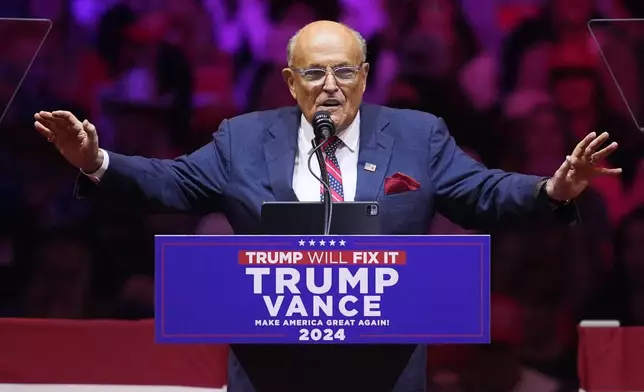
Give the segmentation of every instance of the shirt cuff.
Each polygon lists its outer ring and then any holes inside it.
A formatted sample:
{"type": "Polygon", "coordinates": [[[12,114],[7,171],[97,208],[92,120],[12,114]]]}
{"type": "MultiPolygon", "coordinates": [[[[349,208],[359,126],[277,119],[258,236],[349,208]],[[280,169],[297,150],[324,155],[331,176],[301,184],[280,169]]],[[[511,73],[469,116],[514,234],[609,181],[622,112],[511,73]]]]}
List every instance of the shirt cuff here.
{"type": "Polygon", "coordinates": [[[100,149],[99,149],[103,154],[103,161],[101,166],[98,170],[93,173],[85,173],[85,172],[81,170],[81,172],[89,178],[95,183],[99,183],[104,174],[108,168],[109,164],[109,155],[106,150],[100,149]]]}
{"type": "Polygon", "coordinates": [[[536,194],[537,198],[543,199],[547,202],[551,209],[556,209],[570,204],[572,202],[569,200],[563,201],[559,201],[552,198],[547,194],[546,187],[549,176],[539,181],[537,185],[536,194]]]}

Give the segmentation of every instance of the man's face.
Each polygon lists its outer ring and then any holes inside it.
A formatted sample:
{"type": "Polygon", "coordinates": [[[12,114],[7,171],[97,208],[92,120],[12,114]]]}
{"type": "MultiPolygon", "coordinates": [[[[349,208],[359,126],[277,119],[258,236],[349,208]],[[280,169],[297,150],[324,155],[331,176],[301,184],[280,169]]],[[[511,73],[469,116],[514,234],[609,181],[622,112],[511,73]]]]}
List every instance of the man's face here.
{"type": "Polygon", "coordinates": [[[303,31],[297,41],[293,53],[292,67],[283,69],[283,75],[289,87],[291,94],[296,100],[306,119],[311,122],[315,112],[321,110],[329,111],[331,117],[339,131],[346,129],[356,117],[365,90],[368,71],[368,64],[362,64],[362,54],[359,43],[349,31],[345,31],[339,27],[335,29],[326,28],[318,31],[303,31]]]}

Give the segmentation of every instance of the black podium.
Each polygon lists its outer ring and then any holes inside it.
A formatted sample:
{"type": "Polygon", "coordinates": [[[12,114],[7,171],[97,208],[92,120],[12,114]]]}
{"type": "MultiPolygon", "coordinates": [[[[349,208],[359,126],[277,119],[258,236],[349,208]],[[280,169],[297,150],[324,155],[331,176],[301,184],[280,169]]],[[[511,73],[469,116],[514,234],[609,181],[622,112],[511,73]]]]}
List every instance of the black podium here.
{"type": "Polygon", "coordinates": [[[316,392],[320,391],[391,392],[413,354],[413,370],[424,372],[425,357],[426,355],[425,346],[413,345],[387,345],[377,344],[335,345],[331,344],[309,345],[230,345],[234,354],[258,392],[285,391],[291,392],[300,391],[316,392]]]}

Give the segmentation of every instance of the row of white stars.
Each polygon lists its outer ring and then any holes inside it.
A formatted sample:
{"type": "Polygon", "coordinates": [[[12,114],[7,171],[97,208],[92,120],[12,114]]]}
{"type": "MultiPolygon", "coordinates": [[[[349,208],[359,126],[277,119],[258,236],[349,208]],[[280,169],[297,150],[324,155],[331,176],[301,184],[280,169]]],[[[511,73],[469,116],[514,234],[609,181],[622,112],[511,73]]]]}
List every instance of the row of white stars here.
{"type": "MultiPolygon", "coordinates": [[[[333,246],[337,245],[335,240],[324,241],[326,240],[321,240],[317,241],[313,240],[306,241],[302,239],[300,240],[299,241],[299,246],[304,246],[308,243],[309,246],[316,246],[314,245],[318,244],[321,246],[326,246],[328,243],[328,246],[333,246]]],[[[345,240],[341,240],[336,242],[340,245],[338,246],[343,246],[347,245],[345,240]]]]}

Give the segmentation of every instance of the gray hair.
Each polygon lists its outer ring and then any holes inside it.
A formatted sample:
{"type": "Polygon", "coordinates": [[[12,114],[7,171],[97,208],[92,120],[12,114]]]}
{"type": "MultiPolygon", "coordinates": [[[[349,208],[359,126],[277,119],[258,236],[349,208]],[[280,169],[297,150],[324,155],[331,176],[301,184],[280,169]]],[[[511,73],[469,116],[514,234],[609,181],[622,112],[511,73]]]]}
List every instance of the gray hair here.
{"type": "MultiPolygon", "coordinates": [[[[366,60],[367,54],[367,42],[359,32],[353,29],[348,26],[344,25],[352,34],[357,41],[360,47],[361,51],[361,61],[363,64],[366,60]]],[[[290,68],[292,65],[292,58],[294,49],[297,39],[298,39],[303,28],[295,33],[289,40],[287,46],[287,63],[290,68]]]]}

